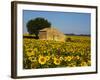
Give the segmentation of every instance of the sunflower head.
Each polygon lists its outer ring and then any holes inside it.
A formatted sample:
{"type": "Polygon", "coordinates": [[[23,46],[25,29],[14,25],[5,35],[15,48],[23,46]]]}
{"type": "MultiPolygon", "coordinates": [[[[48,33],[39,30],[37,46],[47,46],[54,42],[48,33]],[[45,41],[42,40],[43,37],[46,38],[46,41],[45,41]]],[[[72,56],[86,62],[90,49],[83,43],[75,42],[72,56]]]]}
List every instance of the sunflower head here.
{"type": "Polygon", "coordinates": [[[60,65],[61,61],[60,63],[60,59],[54,58],[54,64],[56,65],[60,65]]]}
{"type": "Polygon", "coordinates": [[[34,56],[35,54],[33,50],[34,49],[26,49],[26,54],[29,56],[34,56]]]}
{"type": "Polygon", "coordinates": [[[42,65],[46,63],[46,57],[42,56],[39,56],[38,60],[41,65],[42,63],[42,65]]]}
{"type": "Polygon", "coordinates": [[[81,62],[81,66],[87,66],[87,63],[85,62],[81,62]]]}
{"type": "Polygon", "coordinates": [[[66,58],[65,56],[65,61],[71,61],[72,57],[71,56],[67,56],[66,58]]]}
{"type": "Polygon", "coordinates": [[[80,59],[80,57],[78,56],[76,56],[76,59],[80,59]]]}
{"type": "Polygon", "coordinates": [[[47,61],[50,60],[50,56],[46,56],[46,59],[47,61]]]}
{"type": "Polygon", "coordinates": [[[28,58],[31,62],[35,62],[36,61],[36,57],[32,56],[28,56],[30,57],[28,58]]]}

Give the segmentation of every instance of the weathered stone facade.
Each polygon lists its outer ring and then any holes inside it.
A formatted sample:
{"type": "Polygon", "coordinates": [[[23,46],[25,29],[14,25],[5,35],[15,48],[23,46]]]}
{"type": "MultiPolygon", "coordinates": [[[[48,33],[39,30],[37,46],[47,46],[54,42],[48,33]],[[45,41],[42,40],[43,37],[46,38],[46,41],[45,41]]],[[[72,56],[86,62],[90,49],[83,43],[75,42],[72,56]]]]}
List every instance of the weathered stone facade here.
{"type": "Polygon", "coordinates": [[[39,39],[44,40],[49,40],[62,41],[64,42],[65,40],[65,35],[61,32],[58,30],[54,28],[45,28],[39,31],[39,39]]]}

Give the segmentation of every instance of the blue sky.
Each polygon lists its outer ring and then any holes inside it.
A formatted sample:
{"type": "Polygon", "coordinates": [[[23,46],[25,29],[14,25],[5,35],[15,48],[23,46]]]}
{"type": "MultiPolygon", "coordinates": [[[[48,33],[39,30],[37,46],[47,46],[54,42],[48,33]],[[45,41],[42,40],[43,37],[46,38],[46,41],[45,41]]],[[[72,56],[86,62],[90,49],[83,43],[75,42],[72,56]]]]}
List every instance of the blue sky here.
{"type": "Polygon", "coordinates": [[[81,13],[67,12],[55,12],[47,11],[49,12],[45,11],[35,11],[27,10],[23,10],[23,21],[24,27],[23,25],[24,29],[23,27],[23,33],[26,33],[27,31],[26,25],[29,20],[34,19],[38,17],[41,17],[47,19],[50,23],[51,21],[52,27],[56,28],[62,32],[66,34],[66,33],[68,34],[72,33],[77,34],[90,34],[91,22],[90,24],[91,18],[91,14],[89,13],[81,13]]]}

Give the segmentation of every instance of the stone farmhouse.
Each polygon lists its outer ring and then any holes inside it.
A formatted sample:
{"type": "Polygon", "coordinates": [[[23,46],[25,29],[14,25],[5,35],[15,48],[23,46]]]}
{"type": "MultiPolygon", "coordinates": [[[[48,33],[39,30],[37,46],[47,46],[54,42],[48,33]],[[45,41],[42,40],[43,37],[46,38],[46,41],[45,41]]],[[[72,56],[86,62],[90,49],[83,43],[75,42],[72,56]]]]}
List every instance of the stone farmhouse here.
{"type": "Polygon", "coordinates": [[[65,42],[65,38],[66,38],[64,34],[58,30],[54,28],[45,28],[39,31],[39,39],[42,40],[52,40],[65,42]]]}

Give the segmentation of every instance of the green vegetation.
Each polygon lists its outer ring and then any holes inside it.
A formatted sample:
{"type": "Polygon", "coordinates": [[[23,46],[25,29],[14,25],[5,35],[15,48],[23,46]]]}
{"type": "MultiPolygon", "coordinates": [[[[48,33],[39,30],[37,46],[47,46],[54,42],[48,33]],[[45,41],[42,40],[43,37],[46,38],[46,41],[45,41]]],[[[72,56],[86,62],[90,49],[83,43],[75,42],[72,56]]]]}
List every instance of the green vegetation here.
{"type": "Polygon", "coordinates": [[[49,22],[47,22],[49,21],[45,19],[40,17],[36,17],[38,18],[33,19],[29,21],[28,20],[27,26],[27,30],[29,33],[30,34],[35,34],[35,38],[38,39],[39,37],[38,38],[39,30],[40,30],[47,27],[51,27],[51,23],[49,22]]]}
{"type": "Polygon", "coordinates": [[[51,40],[43,40],[29,39],[25,38],[23,39],[24,43],[23,48],[23,52],[24,56],[23,61],[24,65],[23,68],[26,69],[30,69],[43,68],[47,68],[64,67],[68,67],[89,66],[91,65],[91,50],[90,46],[91,48],[90,37],[88,36],[66,36],[66,42],[55,41],[51,40]]]}

